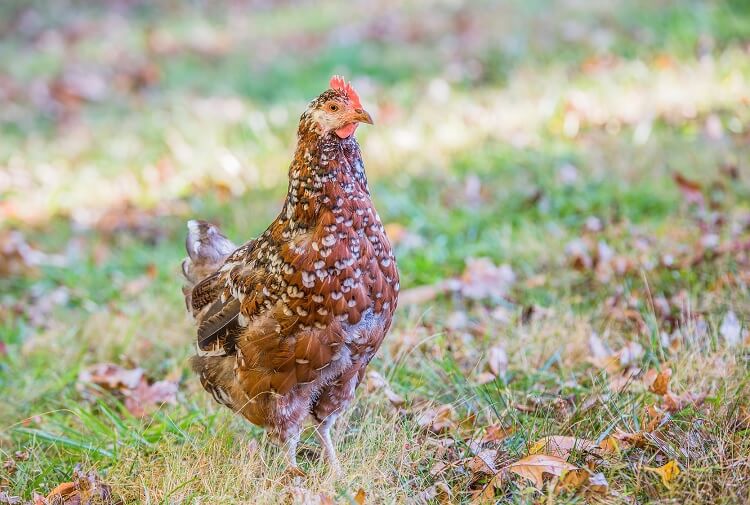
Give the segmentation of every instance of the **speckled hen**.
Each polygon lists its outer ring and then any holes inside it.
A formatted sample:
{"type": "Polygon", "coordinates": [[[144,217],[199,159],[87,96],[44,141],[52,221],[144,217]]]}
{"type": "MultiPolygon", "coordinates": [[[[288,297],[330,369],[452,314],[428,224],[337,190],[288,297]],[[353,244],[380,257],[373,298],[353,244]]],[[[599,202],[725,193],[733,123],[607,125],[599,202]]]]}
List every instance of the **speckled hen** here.
{"type": "Polygon", "coordinates": [[[203,387],[219,402],[258,425],[266,427],[269,434],[285,446],[290,467],[296,470],[296,447],[304,421],[310,416],[314,419],[325,457],[336,470],[339,466],[329,432],[337,417],[349,405],[368,365],[388,332],[397,302],[399,279],[395,259],[379,215],[373,206],[358,143],[353,136],[359,123],[373,123],[354,89],[339,76],[332,77],[329,89],[312,101],[300,118],[296,151],[290,167],[288,193],[282,211],[261,236],[237,248],[217,227],[201,220],[188,222],[187,255],[182,268],[190,284],[184,288],[187,305],[197,323],[197,354],[191,361],[203,387]]]}

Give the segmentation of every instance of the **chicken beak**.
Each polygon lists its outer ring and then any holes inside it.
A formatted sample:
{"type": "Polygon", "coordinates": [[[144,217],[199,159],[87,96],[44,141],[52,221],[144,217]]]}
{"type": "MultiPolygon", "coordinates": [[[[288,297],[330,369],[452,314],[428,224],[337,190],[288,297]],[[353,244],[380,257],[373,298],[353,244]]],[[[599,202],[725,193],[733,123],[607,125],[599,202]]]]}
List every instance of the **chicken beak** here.
{"type": "Polygon", "coordinates": [[[371,116],[368,112],[360,108],[354,109],[354,115],[352,118],[353,121],[355,121],[372,125],[374,124],[371,116]]]}

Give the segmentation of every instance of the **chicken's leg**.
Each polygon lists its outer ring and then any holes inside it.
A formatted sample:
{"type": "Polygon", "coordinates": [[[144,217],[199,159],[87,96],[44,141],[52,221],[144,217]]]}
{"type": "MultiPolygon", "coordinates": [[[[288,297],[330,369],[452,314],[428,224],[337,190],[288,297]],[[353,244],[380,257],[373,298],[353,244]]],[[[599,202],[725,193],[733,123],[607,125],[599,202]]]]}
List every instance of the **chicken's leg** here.
{"type": "Polygon", "coordinates": [[[283,444],[284,458],[287,464],[287,471],[294,476],[303,476],[306,474],[298,467],[296,459],[297,449],[300,437],[300,432],[295,432],[287,437],[283,444]]]}
{"type": "Polygon", "coordinates": [[[323,450],[323,456],[335,473],[341,473],[341,469],[331,437],[330,431],[336,420],[338,414],[331,414],[325,418],[321,424],[316,427],[316,433],[317,435],[323,450]]]}

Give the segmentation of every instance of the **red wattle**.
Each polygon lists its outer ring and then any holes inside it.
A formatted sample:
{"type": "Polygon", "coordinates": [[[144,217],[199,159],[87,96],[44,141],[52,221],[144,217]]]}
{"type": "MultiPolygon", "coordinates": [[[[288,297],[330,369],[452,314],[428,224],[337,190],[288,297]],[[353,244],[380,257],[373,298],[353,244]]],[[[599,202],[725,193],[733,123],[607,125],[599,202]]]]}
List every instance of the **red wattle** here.
{"type": "Polygon", "coordinates": [[[334,131],[341,139],[347,138],[353,134],[356,129],[358,125],[357,123],[350,123],[334,131]]]}

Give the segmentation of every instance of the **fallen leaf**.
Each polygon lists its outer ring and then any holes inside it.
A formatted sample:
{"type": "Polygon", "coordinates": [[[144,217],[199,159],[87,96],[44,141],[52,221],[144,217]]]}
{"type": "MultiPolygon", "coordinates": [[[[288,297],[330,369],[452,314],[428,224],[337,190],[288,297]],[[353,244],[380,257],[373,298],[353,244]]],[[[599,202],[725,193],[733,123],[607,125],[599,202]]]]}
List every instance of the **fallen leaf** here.
{"type": "MultiPolygon", "coordinates": [[[[672,372],[671,368],[666,368],[657,374],[654,370],[650,370],[643,376],[643,381],[650,391],[663,397],[662,402],[661,409],[673,413],[683,409],[692,404],[697,405],[701,404],[708,394],[704,393],[694,393],[688,392],[678,395],[672,392],[670,388],[670,380],[672,376],[672,372]]],[[[661,416],[657,421],[652,418],[658,414],[654,407],[648,407],[653,410],[647,411],[652,419],[648,426],[661,424],[661,416]]],[[[653,431],[653,429],[647,429],[647,431],[653,431]]]]}
{"type": "Polygon", "coordinates": [[[589,480],[587,488],[593,492],[597,494],[606,495],[609,493],[609,487],[608,482],[605,477],[603,473],[599,472],[593,474],[589,476],[589,480]]]}
{"type": "Polygon", "coordinates": [[[647,441],[643,432],[638,432],[634,433],[622,431],[620,428],[616,428],[614,433],[611,437],[620,442],[624,442],[626,444],[637,447],[642,447],[646,445],[647,441]]]}
{"type": "Polygon", "coordinates": [[[46,498],[42,498],[44,502],[56,505],[86,505],[95,504],[107,505],[115,503],[112,496],[110,487],[102,482],[97,474],[93,471],[86,473],[81,471],[77,466],[73,473],[73,481],[64,483],[57,486],[48,494],[46,498]]]}
{"type": "Polygon", "coordinates": [[[164,403],[175,405],[177,402],[176,397],[178,386],[175,382],[164,380],[155,382],[151,384],[143,377],[137,388],[126,392],[125,406],[131,414],[137,417],[143,417],[164,403]]]}
{"type": "Polygon", "coordinates": [[[515,274],[509,265],[503,265],[497,266],[488,258],[468,258],[466,261],[466,267],[461,277],[460,293],[467,298],[478,300],[488,298],[502,298],[506,296],[510,288],[515,283],[515,274]]]}
{"type": "Polygon", "coordinates": [[[363,488],[359,488],[355,496],[354,497],[354,502],[358,505],[364,505],[366,497],[366,493],[364,489],[363,488]]]}
{"type": "Polygon", "coordinates": [[[593,473],[587,469],[576,469],[564,473],[555,488],[555,492],[559,493],[560,489],[569,492],[576,492],[583,488],[588,492],[600,495],[607,495],[609,492],[609,486],[607,481],[602,473],[593,473]]]}
{"type": "Polygon", "coordinates": [[[453,496],[450,488],[444,481],[440,481],[423,490],[417,495],[418,503],[434,503],[436,499],[437,503],[444,504],[452,503],[453,496]]]}
{"type": "Polygon", "coordinates": [[[84,391],[88,385],[93,384],[108,390],[115,392],[124,397],[124,403],[127,410],[137,417],[142,417],[151,412],[157,407],[165,403],[176,404],[177,383],[171,380],[162,380],[151,383],[145,376],[145,372],[140,368],[128,369],[109,363],[102,363],[87,368],[80,373],[78,379],[78,389],[84,391]]]}
{"type": "Polygon", "coordinates": [[[584,469],[574,469],[576,470],[565,471],[558,483],[555,490],[558,491],[558,489],[567,491],[568,492],[574,492],[581,488],[588,482],[590,477],[588,471],[584,469]]]}
{"type": "Polygon", "coordinates": [[[552,456],[543,454],[531,454],[514,463],[508,465],[507,469],[512,472],[532,482],[537,489],[542,489],[544,483],[543,476],[547,474],[558,477],[562,476],[563,472],[570,471],[578,469],[578,467],[565,461],[565,460],[556,456],[552,456]]]}
{"type": "Polygon", "coordinates": [[[140,368],[130,369],[126,369],[118,365],[107,363],[102,363],[93,365],[79,373],[78,382],[86,384],[94,384],[110,390],[133,389],[139,385],[144,375],[144,370],[140,368]]]}
{"type": "Polygon", "coordinates": [[[484,449],[473,457],[467,460],[464,466],[473,474],[483,474],[494,475],[497,471],[495,465],[495,460],[497,459],[498,451],[494,449],[484,449]]]}
{"type": "Polygon", "coordinates": [[[669,391],[663,398],[662,408],[672,413],[677,412],[691,405],[700,406],[707,396],[707,393],[697,393],[687,392],[677,395],[669,391]]]}
{"type": "Polygon", "coordinates": [[[429,408],[421,412],[416,419],[417,425],[422,429],[438,433],[454,428],[455,426],[454,418],[455,414],[453,407],[447,404],[437,407],[429,408]]]}
{"type": "Polygon", "coordinates": [[[658,474],[662,481],[665,486],[670,487],[672,481],[680,472],[679,466],[676,461],[672,460],[660,467],[654,467],[644,466],[643,469],[658,474]]]}
{"type": "Polygon", "coordinates": [[[540,439],[532,445],[528,452],[531,454],[544,454],[559,457],[565,459],[569,456],[572,451],[596,452],[602,448],[593,441],[570,436],[548,436],[540,439]]]}
{"type": "Polygon", "coordinates": [[[649,386],[649,391],[661,396],[666,395],[669,391],[669,384],[672,374],[671,368],[666,368],[657,374],[653,381],[649,386]]]}
{"type": "Polygon", "coordinates": [[[495,496],[495,489],[501,488],[507,475],[507,471],[503,470],[494,475],[484,486],[472,492],[471,505],[477,505],[492,504],[496,503],[495,496]]]}
{"type": "Polygon", "coordinates": [[[669,414],[661,409],[654,405],[646,406],[646,410],[649,420],[646,426],[646,432],[652,432],[665,423],[669,418],[669,414]]]}
{"type": "Polygon", "coordinates": [[[620,454],[620,445],[617,439],[612,436],[608,436],[600,442],[599,446],[604,452],[611,453],[620,454]]]}
{"type": "Polygon", "coordinates": [[[506,427],[500,424],[494,424],[487,427],[484,435],[482,438],[482,442],[499,442],[505,439],[509,436],[515,432],[515,427],[506,427]]]}

